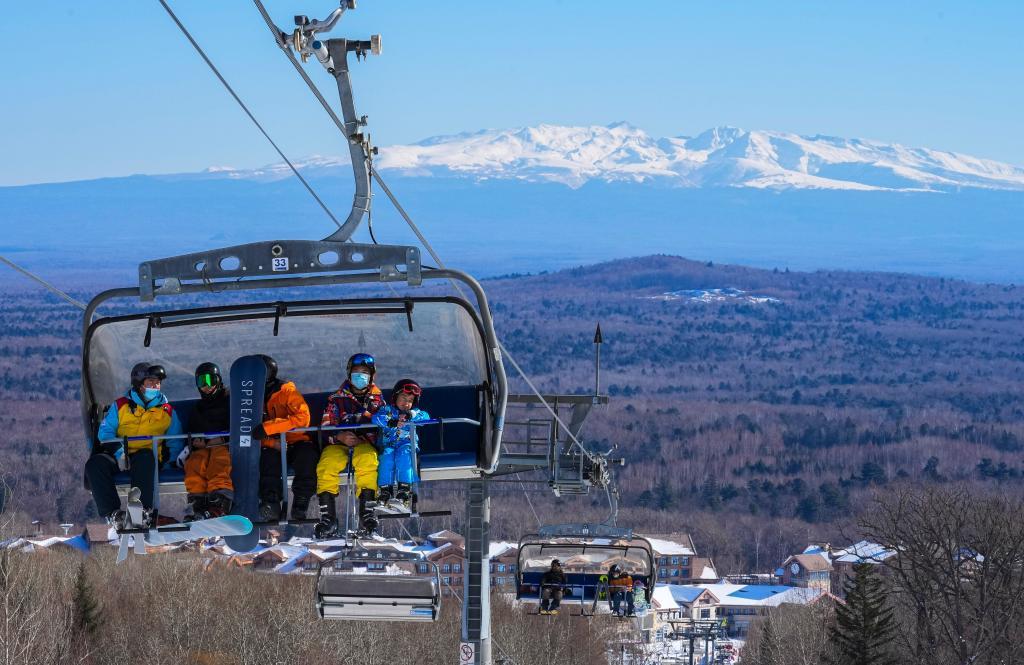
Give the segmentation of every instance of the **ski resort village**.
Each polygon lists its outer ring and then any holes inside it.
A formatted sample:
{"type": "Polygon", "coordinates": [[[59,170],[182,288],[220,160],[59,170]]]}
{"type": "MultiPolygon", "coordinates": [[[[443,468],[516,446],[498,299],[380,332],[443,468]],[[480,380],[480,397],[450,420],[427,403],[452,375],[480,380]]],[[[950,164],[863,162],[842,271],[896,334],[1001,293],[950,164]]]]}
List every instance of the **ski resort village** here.
{"type": "MultiPolygon", "coordinates": [[[[658,579],[649,602],[636,598],[633,613],[616,626],[617,642],[630,645],[631,662],[686,663],[739,663],[751,623],[784,612],[787,606],[827,606],[842,601],[857,564],[879,565],[893,554],[880,546],[863,541],[843,547],[815,543],[777,563],[776,569],[720,577],[711,558],[701,556],[687,533],[644,537],[653,547],[658,579]]],[[[283,542],[276,530],[269,530],[269,538],[252,551],[237,553],[219,539],[190,541],[159,547],[147,546],[147,554],[175,553],[186,560],[198,559],[204,575],[218,575],[230,567],[270,575],[318,575],[321,566],[352,566],[338,559],[345,553],[345,542],[294,537],[283,542]]],[[[370,552],[382,555],[378,564],[369,556],[367,570],[401,575],[384,561],[410,552],[423,559],[405,574],[426,577],[439,573],[443,597],[455,603],[464,593],[466,565],[465,538],[446,529],[423,538],[402,541],[378,537],[365,545],[370,552]]],[[[61,524],[61,535],[45,535],[46,524],[36,523],[37,532],[2,541],[0,549],[43,557],[56,550],[76,551],[85,556],[96,550],[114,550],[118,544],[117,534],[105,524],[88,524],[79,534],[76,525],[61,524]]],[[[492,593],[514,602],[517,584],[522,584],[518,543],[491,542],[488,561],[492,593]]],[[[570,603],[574,595],[583,596],[585,590],[566,588],[562,609],[571,614],[613,615],[610,596],[590,605],[570,603]]],[[[565,572],[583,571],[594,564],[584,553],[561,562],[565,572]]]]}

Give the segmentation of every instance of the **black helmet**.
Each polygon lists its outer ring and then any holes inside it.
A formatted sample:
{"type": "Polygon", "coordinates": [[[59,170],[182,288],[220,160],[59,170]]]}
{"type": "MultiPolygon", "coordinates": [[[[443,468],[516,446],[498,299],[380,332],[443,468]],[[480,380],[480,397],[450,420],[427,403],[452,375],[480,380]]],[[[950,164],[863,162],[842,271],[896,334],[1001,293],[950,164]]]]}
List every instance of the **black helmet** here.
{"type": "Polygon", "coordinates": [[[142,386],[146,379],[157,379],[161,381],[166,380],[166,372],[161,365],[151,365],[148,363],[143,362],[137,364],[132,368],[131,375],[131,382],[132,388],[138,391],[142,386]]]}
{"type": "Polygon", "coordinates": [[[218,389],[214,391],[214,394],[218,393],[223,386],[222,374],[218,364],[211,362],[203,362],[195,369],[195,379],[197,388],[201,389],[204,387],[214,387],[218,389]]]}
{"type": "Polygon", "coordinates": [[[264,362],[266,369],[266,376],[265,380],[268,385],[276,380],[278,372],[278,366],[276,361],[268,355],[263,354],[259,354],[259,356],[264,362]]]}
{"type": "Polygon", "coordinates": [[[422,389],[418,383],[412,379],[401,379],[393,387],[391,395],[391,403],[395,404],[397,396],[402,393],[410,393],[413,397],[413,408],[417,407],[422,393],[422,389]]]}
{"type": "Polygon", "coordinates": [[[360,365],[368,367],[370,369],[371,379],[375,374],[376,369],[375,364],[375,360],[372,355],[365,353],[356,353],[350,357],[347,363],[347,374],[351,375],[353,368],[360,365]]]}

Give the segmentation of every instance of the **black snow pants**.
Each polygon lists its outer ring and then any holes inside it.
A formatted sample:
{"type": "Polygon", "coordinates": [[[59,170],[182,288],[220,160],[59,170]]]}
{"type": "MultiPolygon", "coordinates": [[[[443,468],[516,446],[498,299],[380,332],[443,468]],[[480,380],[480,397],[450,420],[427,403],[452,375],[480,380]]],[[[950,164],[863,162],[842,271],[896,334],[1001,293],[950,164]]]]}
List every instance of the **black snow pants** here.
{"type": "MultiPolygon", "coordinates": [[[[319,457],[319,448],[316,443],[308,440],[287,444],[287,462],[294,472],[292,487],[295,505],[307,505],[316,491],[316,467],[319,457]]],[[[264,446],[261,451],[260,466],[260,479],[259,498],[261,502],[277,503],[283,500],[282,492],[280,451],[264,446]]]]}
{"type": "MultiPolygon", "coordinates": [[[[116,460],[112,455],[102,453],[93,455],[86,461],[85,472],[100,517],[107,517],[121,508],[121,502],[116,490],[115,477],[118,472],[116,460]]],[[[153,507],[155,459],[151,450],[146,449],[128,454],[129,468],[131,486],[141,489],[141,500],[145,508],[149,509],[153,507]]]]}

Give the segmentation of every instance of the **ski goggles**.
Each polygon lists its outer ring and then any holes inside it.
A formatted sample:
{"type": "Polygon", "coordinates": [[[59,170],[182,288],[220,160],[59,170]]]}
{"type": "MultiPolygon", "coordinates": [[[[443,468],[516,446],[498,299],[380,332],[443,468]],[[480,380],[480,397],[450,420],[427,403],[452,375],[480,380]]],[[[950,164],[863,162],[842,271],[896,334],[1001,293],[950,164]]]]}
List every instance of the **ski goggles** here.
{"type": "Polygon", "coordinates": [[[411,384],[405,384],[397,391],[400,395],[402,393],[409,394],[415,396],[421,396],[422,390],[419,386],[411,384]]]}
{"type": "Polygon", "coordinates": [[[364,353],[357,353],[350,358],[349,367],[353,367],[362,365],[371,368],[375,368],[375,360],[372,355],[364,353]]]}
{"type": "Polygon", "coordinates": [[[203,373],[196,376],[196,384],[198,388],[209,387],[217,387],[220,383],[220,378],[218,375],[211,373],[203,373]]]}

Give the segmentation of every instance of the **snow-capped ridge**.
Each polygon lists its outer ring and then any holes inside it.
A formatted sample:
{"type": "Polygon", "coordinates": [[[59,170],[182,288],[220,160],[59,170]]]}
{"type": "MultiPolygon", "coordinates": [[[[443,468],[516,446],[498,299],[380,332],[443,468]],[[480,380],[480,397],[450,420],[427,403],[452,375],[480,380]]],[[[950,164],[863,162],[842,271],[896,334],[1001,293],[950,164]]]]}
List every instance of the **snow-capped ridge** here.
{"type": "MultiPolygon", "coordinates": [[[[711,128],[696,135],[655,138],[624,120],[605,125],[569,126],[546,124],[508,129],[489,129],[427,138],[415,144],[384,147],[376,159],[376,168],[412,177],[454,177],[480,180],[499,179],[560,183],[576,188],[590,181],[653,183],[677,187],[739,187],[781,190],[806,189],[917,191],[947,191],[962,188],[1024,190],[1024,168],[953,152],[910,147],[870,140],[821,135],[805,136],[790,133],[723,126],[711,128]]],[[[240,179],[277,179],[291,174],[283,162],[248,171],[216,166],[207,172],[210,176],[240,179]]],[[[315,155],[295,163],[297,168],[314,174],[348,167],[348,158],[315,155]]]]}

